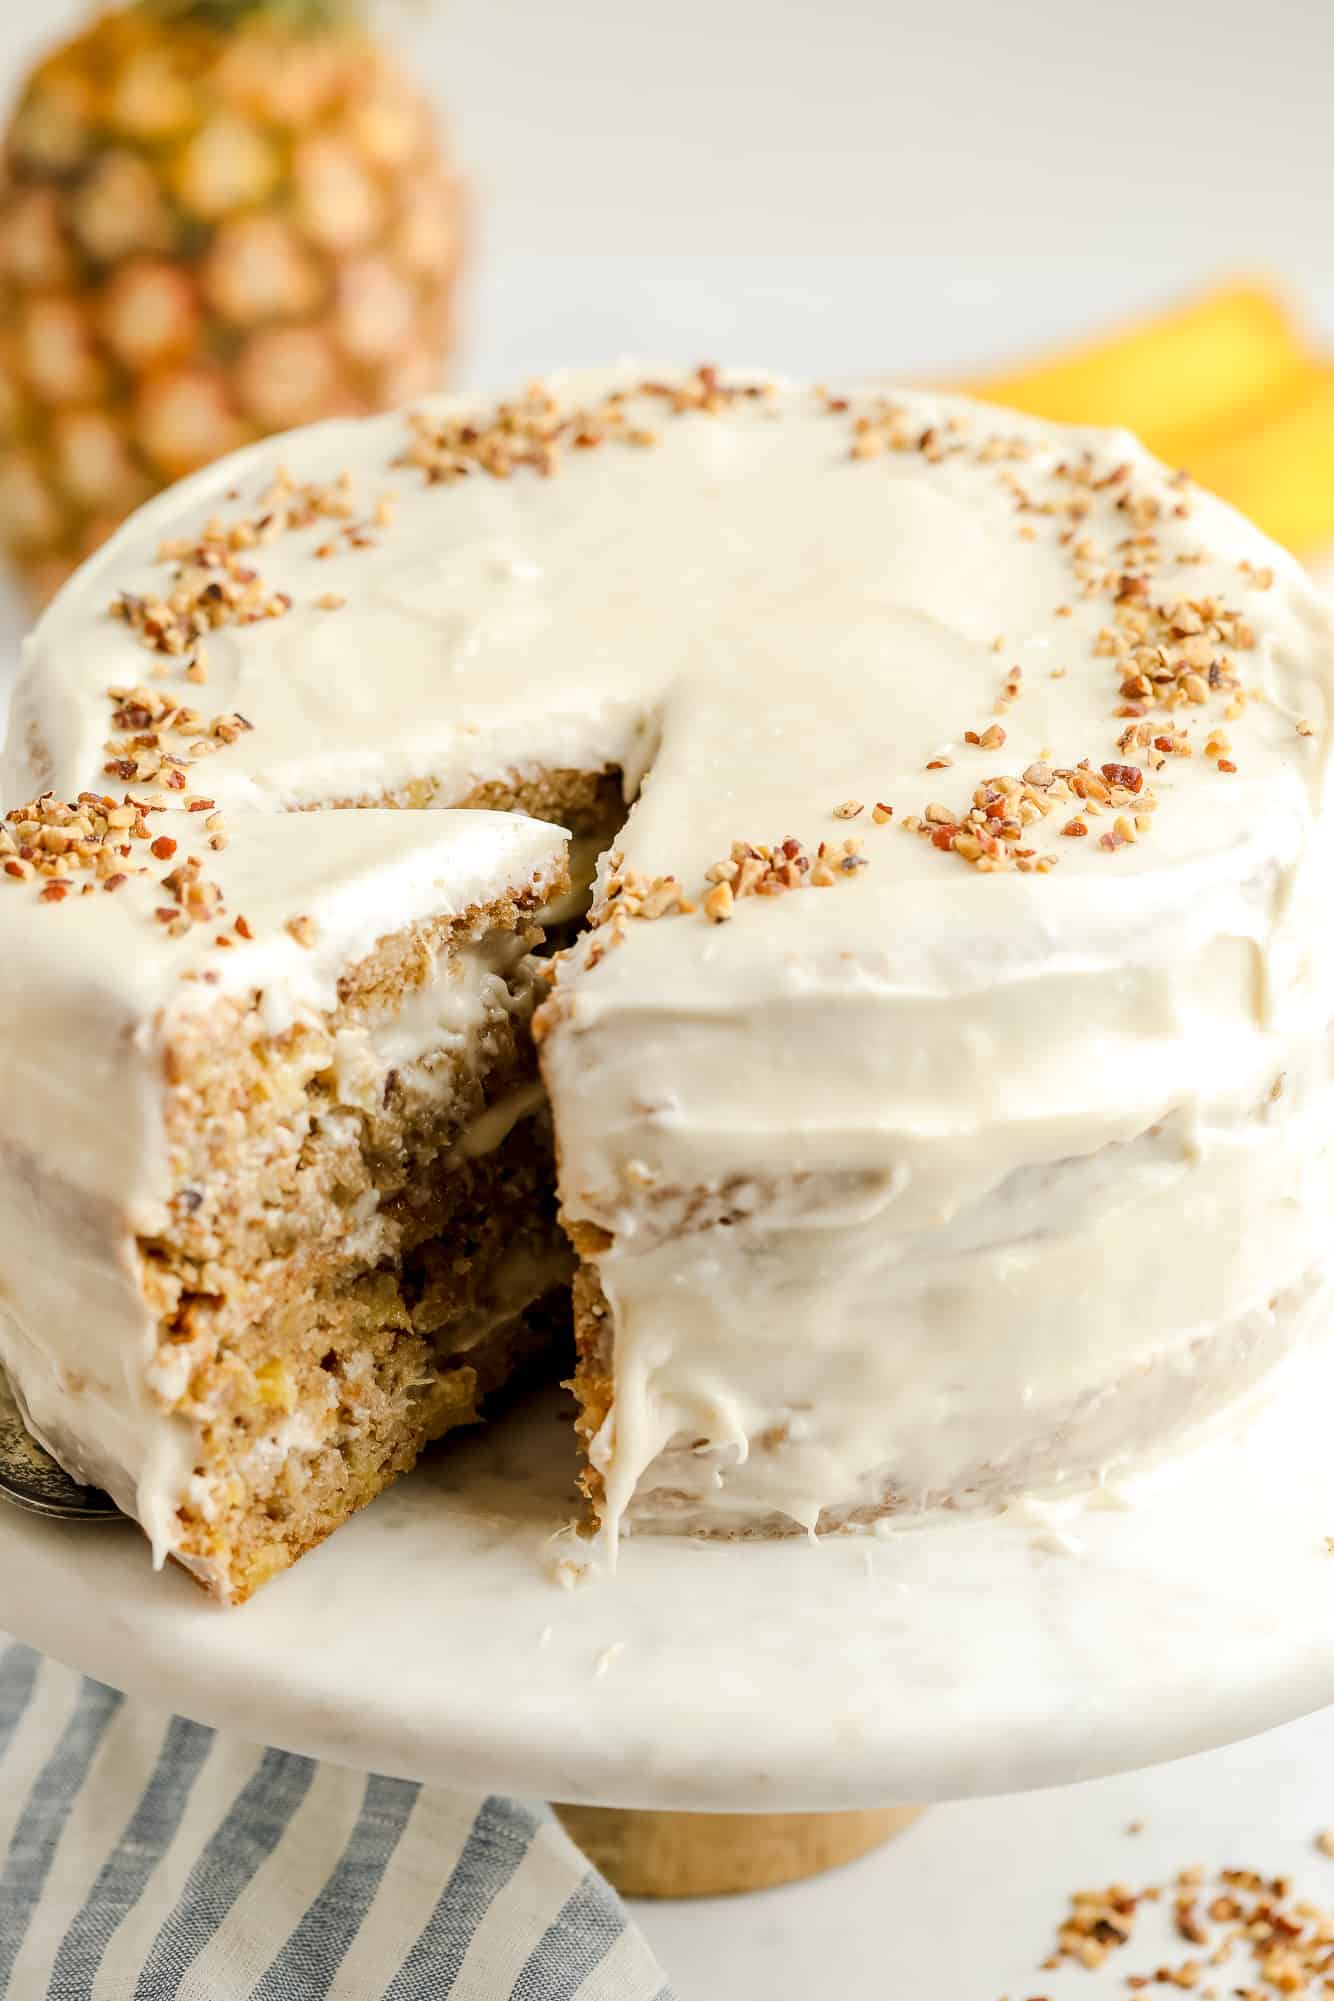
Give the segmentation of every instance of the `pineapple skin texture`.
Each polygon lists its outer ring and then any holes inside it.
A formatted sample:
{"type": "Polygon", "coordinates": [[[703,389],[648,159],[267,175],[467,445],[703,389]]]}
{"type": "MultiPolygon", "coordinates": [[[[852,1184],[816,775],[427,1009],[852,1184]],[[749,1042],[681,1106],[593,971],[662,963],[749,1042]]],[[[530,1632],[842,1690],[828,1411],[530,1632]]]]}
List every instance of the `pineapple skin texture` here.
{"type": "Polygon", "coordinates": [[[0,200],[0,537],[39,603],[150,494],[248,440],[326,416],[370,413],[411,400],[442,382],[452,342],[466,203],[426,99],[374,39],[360,29],[285,30],[257,19],[233,28],[158,20],[133,8],[104,14],[46,59],[28,79],[5,137],[0,200]]]}

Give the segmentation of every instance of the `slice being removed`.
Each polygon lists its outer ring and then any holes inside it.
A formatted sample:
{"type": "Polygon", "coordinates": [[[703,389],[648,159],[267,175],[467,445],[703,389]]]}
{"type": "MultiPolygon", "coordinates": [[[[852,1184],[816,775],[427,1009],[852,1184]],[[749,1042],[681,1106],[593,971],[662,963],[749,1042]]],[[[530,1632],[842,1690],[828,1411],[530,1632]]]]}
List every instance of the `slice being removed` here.
{"type": "Polygon", "coordinates": [[[549,1138],[529,1033],[536,912],[567,884],[561,831],[503,814],[371,812],[232,817],[84,796],[71,808],[49,797],[9,813],[0,832],[0,894],[8,974],[0,1000],[0,1191],[14,1227],[5,1233],[0,1355],[37,1435],[76,1476],[105,1487],[144,1527],[159,1558],[172,1554],[223,1600],[237,1601],[320,1539],[413,1462],[426,1441],[477,1416],[483,1400],[548,1339],[549,1295],[568,1282],[568,1258],[553,1215],[549,1138]]]}

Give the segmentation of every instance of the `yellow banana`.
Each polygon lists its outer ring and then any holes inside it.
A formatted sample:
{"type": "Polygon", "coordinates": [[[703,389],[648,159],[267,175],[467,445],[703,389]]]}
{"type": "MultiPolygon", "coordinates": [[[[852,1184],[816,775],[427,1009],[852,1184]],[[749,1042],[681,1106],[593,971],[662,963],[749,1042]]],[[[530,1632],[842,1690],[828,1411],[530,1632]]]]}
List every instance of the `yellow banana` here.
{"type": "Polygon", "coordinates": [[[1223,285],[1187,303],[1026,366],[980,376],[958,386],[979,397],[1060,421],[1124,425],[1172,465],[1184,466],[1201,484],[1221,494],[1300,555],[1334,545],[1334,365],[1313,353],[1281,297],[1257,281],[1223,285]]]}
{"type": "Polygon", "coordinates": [[[1181,447],[1217,430],[1237,428],[1251,410],[1267,407],[1308,380],[1314,370],[1309,350],[1283,300],[1258,282],[1241,281],[1224,285],[1184,304],[1029,365],[978,376],[959,385],[969,393],[1053,420],[1127,426],[1164,456],[1175,460],[1181,447]]]}
{"type": "Polygon", "coordinates": [[[1274,404],[1255,421],[1208,441],[1200,439],[1182,461],[1195,480],[1226,498],[1294,552],[1305,556],[1334,543],[1334,365],[1325,365],[1291,395],[1274,404]]]}

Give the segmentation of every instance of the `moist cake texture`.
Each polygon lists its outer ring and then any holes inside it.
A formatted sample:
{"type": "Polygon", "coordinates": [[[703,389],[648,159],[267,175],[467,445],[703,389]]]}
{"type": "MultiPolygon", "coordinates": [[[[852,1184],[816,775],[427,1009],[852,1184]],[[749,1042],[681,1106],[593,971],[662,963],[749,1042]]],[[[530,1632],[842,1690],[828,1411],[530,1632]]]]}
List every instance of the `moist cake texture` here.
{"type": "Polygon", "coordinates": [[[569,1253],[556,1226],[548,1121],[536,1081],[530,1027],[537,909],[564,884],[563,838],[546,825],[490,814],[249,816],[127,805],[89,793],[71,810],[48,799],[11,812],[0,831],[8,978],[0,995],[0,1188],[5,1216],[0,1354],[36,1432],[78,1476],[105,1486],[151,1537],[224,1599],[241,1600],[411,1464],[427,1440],[477,1416],[484,1399],[545,1341],[549,1298],[568,1285],[569,1253]]]}
{"type": "Polygon", "coordinates": [[[395,419],[321,427],[231,459],[150,506],[86,566],[38,627],[16,695],[5,775],[8,797],[132,786],[184,798],[202,786],[230,815],[387,804],[429,831],[441,806],[515,809],[570,826],[601,854],[589,925],[553,959],[536,1029],[554,1126],[563,1222],[581,1263],[574,1291],[588,1490],[608,1536],[632,1527],[759,1534],[1004,1501],[1032,1486],[1078,1486],[1181,1446],[1264,1378],[1315,1322],[1329,1276],[1331,916],[1326,860],[1332,616],[1296,565],[1241,518],[1119,434],[1057,427],[939,395],[631,371],[554,379],[498,406],[452,398],[395,419]]]}

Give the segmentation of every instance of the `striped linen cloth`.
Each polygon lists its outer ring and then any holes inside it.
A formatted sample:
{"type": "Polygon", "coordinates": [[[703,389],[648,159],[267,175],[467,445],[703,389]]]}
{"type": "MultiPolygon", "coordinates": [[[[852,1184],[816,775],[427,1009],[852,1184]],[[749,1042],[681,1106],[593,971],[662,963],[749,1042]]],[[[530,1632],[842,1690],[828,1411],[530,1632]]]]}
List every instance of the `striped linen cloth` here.
{"type": "Polygon", "coordinates": [[[0,2001],[438,2001],[672,2001],[660,1968],[611,1889],[591,1868],[545,1809],[502,1798],[475,1799],[246,1744],[129,1699],[0,1637],[0,2001]]]}

